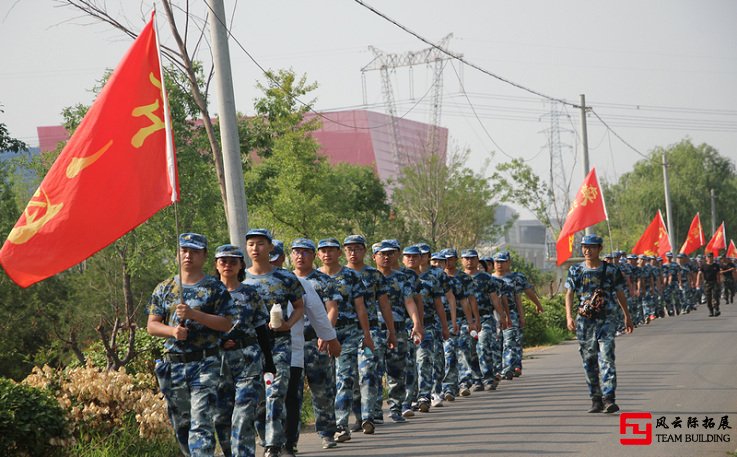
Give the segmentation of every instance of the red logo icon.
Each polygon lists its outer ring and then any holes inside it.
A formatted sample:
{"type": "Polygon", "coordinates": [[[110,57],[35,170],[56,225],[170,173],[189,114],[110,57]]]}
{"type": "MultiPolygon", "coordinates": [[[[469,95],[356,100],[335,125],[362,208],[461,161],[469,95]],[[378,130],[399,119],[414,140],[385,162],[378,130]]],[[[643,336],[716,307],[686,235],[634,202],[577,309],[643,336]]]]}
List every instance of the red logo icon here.
{"type": "Polygon", "coordinates": [[[650,413],[646,412],[633,412],[629,413],[620,413],[620,420],[620,443],[623,445],[650,445],[652,442],[652,417],[650,413]]]}

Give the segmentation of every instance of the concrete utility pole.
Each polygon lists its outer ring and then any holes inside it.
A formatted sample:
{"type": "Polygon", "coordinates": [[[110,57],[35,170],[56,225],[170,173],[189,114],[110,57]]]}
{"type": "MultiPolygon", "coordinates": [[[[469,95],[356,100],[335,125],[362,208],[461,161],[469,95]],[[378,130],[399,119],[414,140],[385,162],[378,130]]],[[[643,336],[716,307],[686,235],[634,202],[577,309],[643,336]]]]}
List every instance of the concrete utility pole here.
{"type": "Polygon", "coordinates": [[[675,250],[674,239],[673,223],[669,184],[668,169],[667,158],[665,149],[662,154],[663,173],[664,181],[664,187],[666,210],[667,224],[669,241],[671,246],[671,250],[675,250]]]}
{"type": "Polygon", "coordinates": [[[245,235],[248,229],[248,218],[247,205],[244,186],[239,137],[237,125],[231,67],[229,53],[225,10],[222,0],[207,0],[211,12],[209,20],[214,70],[214,87],[218,95],[217,100],[222,148],[224,175],[226,187],[227,207],[227,218],[230,242],[243,248],[245,244],[245,235]]]}
{"type": "Polygon", "coordinates": [[[716,209],[715,190],[711,188],[710,192],[711,208],[711,216],[712,234],[715,232],[717,227],[716,224],[717,219],[716,214],[716,209]]]}
{"type": "MultiPolygon", "coordinates": [[[[590,170],[588,150],[587,128],[586,117],[586,108],[585,95],[580,93],[581,124],[581,139],[582,143],[583,165],[583,178],[585,179],[588,174],[590,170]]],[[[585,229],[585,234],[591,234],[592,232],[591,226],[585,229]]]]}

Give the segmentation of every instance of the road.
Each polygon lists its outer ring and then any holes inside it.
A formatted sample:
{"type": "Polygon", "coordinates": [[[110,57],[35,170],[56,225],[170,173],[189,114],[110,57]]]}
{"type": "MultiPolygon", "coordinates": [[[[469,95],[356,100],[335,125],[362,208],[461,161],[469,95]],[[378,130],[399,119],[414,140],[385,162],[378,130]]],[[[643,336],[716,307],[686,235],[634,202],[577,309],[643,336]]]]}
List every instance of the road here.
{"type": "Polygon", "coordinates": [[[303,432],[299,445],[299,455],[350,456],[530,456],[553,455],[661,457],[666,456],[724,456],[737,450],[737,305],[722,305],[721,317],[710,318],[704,304],[692,314],[658,320],[616,340],[618,383],[617,400],[622,412],[645,412],[651,414],[651,419],[631,419],[642,431],[650,423],[652,440],[651,445],[622,445],[619,438],[642,438],[647,435],[634,433],[630,427],[626,435],[620,435],[620,415],[589,414],[585,412],[590,406],[577,344],[572,341],[530,353],[524,364],[523,377],[503,382],[497,391],[477,392],[425,414],[419,413],[405,424],[386,423],[377,427],[375,435],[353,434],[353,439],[332,450],[321,450],[318,438],[312,431],[303,432]],[[714,428],[703,428],[704,419],[713,419],[714,428]],[[696,427],[687,428],[688,417],[696,417],[696,427]],[[658,418],[664,418],[669,429],[657,426],[658,418]],[[672,425],[680,417],[681,429],[672,425]],[[720,442],[702,442],[716,438],[720,442]],[[683,442],[665,442],[666,438],[683,442]]]}

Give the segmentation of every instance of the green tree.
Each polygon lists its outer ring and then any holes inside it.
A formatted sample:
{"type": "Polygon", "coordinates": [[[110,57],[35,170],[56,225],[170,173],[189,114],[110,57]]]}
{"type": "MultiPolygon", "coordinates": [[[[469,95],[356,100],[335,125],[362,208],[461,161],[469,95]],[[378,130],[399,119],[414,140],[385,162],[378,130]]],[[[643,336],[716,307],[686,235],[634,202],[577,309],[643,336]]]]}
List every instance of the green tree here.
{"type": "MultiPolygon", "coordinates": [[[[0,123],[0,152],[4,151],[19,152],[28,149],[28,146],[24,142],[19,140],[12,137],[9,132],[5,123],[0,123]]],[[[3,106],[0,104],[0,113],[4,113],[4,111],[1,107],[3,106]]]]}
{"type": "Polygon", "coordinates": [[[675,244],[673,250],[678,250],[683,242],[693,217],[697,212],[701,213],[702,226],[708,239],[712,231],[710,220],[710,190],[715,189],[717,216],[717,224],[724,220],[727,228],[737,228],[737,176],[734,162],[707,144],[695,145],[687,138],[666,148],[659,147],[650,152],[647,159],[640,160],[634,166],[632,171],[622,175],[616,184],[604,185],[608,212],[614,238],[621,247],[631,248],[637,241],[658,210],[662,210],[665,218],[665,203],[663,179],[662,157],[665,152],[669,166],[669,176],[675,244]]]}
{"type": "Polygon", "coordinates": [[[493,224],[496,204],[493,200],[494,195],[486,179],[481,175],[463,166],[468,156],[468,151],[451,155],[447,162],[440,156],[433,154],[426,159],[402,170],[392,197],[394,207],[400,223],[411,240],[428,242],[433,246],[475,246],[481,241],[492,240],[500,234],[500,229],[493,224]]]}

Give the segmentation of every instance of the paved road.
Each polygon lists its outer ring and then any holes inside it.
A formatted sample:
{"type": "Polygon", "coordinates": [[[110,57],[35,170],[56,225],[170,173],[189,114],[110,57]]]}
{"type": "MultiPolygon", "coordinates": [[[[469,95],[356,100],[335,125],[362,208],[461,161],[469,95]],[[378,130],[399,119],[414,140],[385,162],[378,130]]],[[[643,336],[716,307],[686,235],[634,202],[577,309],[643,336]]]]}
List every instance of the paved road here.
{"type": "MultiPolygon", "coordinates": [[[[624,412],[650,412],[654,443],[648,446],[625,446],[620,444],[619,415],[585,414],[590,404],[575,340],[532,353],[525,362],[523,376],[512,381],[504,381],[496,392],[480,392],[415,417],[405,424],[388,423],[378,427],[374,435],[353,434],[353,439],[332,450],[321,450],[316,434],[309,432],[303,433],[299,447],[299,456],[483,456],[490,455],[513,456],[570,455],[593,456],[723,456],[737,449],[737,305],[723,305],[721,317],[709,318],[705,305],[693,313],[675,318],[659,319],[629,335],[617,338],[618,402],[624,412]],[[685,442],[697,434],[721,437],[722,442],[685,442]],[[683,439],[682,443],[658,442],[657,434],[665,435],[671,439],[683,439]],[[698,418],[698,428],[685,428],[689,416],[698,418]],[[664,417],[670,428],[655,427],[659,417],[664,417]],[[714,419],[714,428],[706,429],[702,423],[705,418],[714,419]],[[723,416],[727,416],[729,429],[718,430],[723,416]],[[683,422],[682,428],[677,429],[670,425],[679,416],[683,422]]],[[[637,420],[638,425],[644,429],[647,421],[637,420]]],[[[628,439],[642,436],[629,434],[628,439]]]]}

